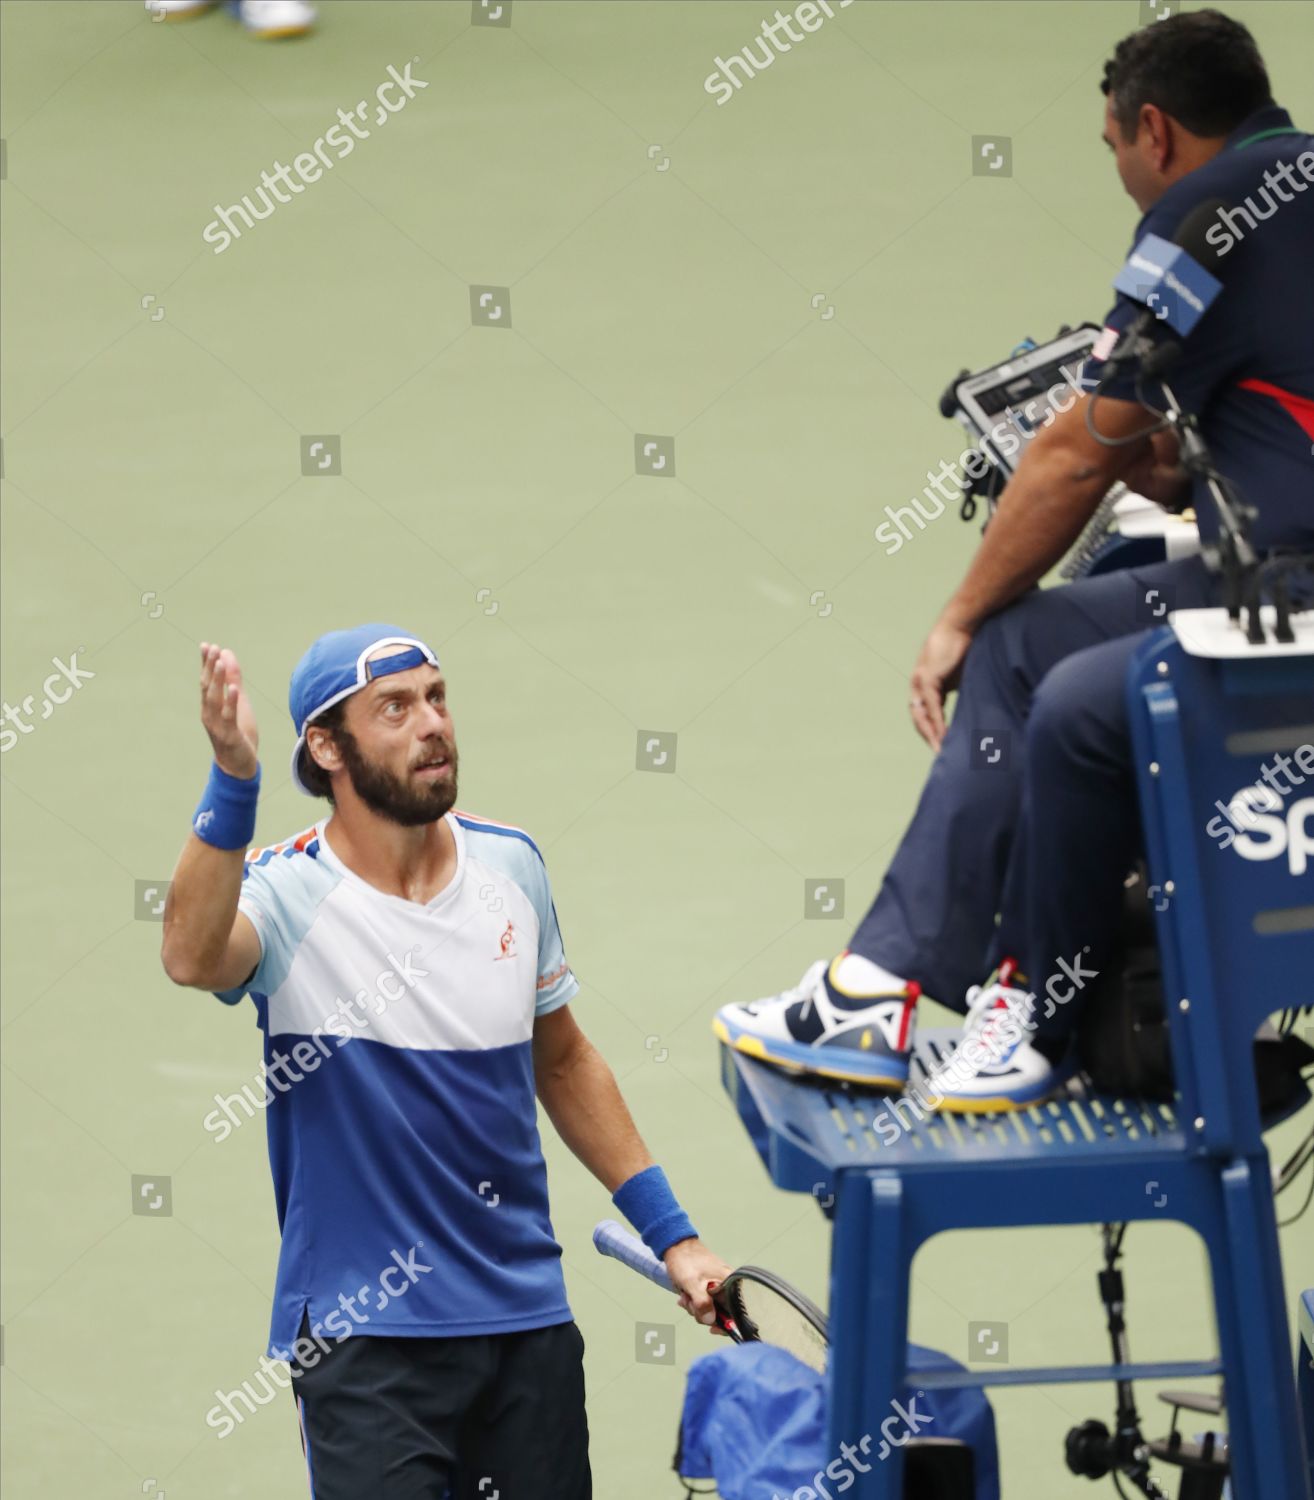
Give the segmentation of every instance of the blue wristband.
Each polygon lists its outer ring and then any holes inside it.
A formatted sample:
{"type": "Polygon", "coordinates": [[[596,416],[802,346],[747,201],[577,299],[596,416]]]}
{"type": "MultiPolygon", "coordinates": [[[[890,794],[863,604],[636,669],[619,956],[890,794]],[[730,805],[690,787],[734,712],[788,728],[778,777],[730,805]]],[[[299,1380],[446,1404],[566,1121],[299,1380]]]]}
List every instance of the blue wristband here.
{"type": "Polygon", "coordinates": [[[649,1249],[659,1258],[674,1244],[684,1239],[697,1237],[697,1232],[688,1216],[678,1203],[660,1166],[654,1165],[635,1174],[619,1187],[613,1195],[613,1203],[635,1228],[649,1249]]]}
{"type": "Polygon", "coordinates": [[[254,836],[261,769],[258,762],[255,775],[250,778],[237,778],[223,771],[216,763],[212,763],[209,780],[192,820],[192,828],[199,838],[215,847],[223,849],[246,849],[254,836]]]}

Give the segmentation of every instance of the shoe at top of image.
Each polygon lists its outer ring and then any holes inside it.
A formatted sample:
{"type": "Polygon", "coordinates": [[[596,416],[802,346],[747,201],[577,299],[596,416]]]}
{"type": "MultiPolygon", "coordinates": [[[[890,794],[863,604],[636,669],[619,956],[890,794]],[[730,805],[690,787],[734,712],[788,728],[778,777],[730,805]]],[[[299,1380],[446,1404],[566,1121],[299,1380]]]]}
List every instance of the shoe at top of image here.
{"type": "Polygon", "coordinates": [[[836,972],[846,953],[831,961],[819,960],[810,966],[797,986],[763,1000],[722,1006],[712,1023],[719,1040],[747,1055],[791,1071],[898,1090],[907,1082],[919,987],[911,981],[897,989],[868,994],[852,993],[837,984],[836,972]]]}
{"type": "MultiPolygon", "coordinates": [[[[267,39],[300,36],[309,31],[316,21],[316,8],[306,0],[227,0],[225,8],[239,19],[246,30],[254,36],[267,39]]],[[[219,0],[144,0],[144,7],[154,20],[173,21],[197,17],[214,8],[219,0]]]]}
{"type": "Polygon", "coordinates": [[[311,29],[316,19],[316,10],[305,0],[238,0],[238,16],[244,28],[254,36],[269,39],[302,35],[311,29]]]}

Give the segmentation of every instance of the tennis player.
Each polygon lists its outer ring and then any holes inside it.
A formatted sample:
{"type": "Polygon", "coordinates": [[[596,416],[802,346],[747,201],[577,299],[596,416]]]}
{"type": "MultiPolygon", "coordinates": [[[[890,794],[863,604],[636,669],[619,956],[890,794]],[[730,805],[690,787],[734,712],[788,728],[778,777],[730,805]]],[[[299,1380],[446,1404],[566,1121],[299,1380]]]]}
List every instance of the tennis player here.
{"type": "Polygon", "coordinates": [[[201,715],[215,758],[165,903],[162,961],[171,979],[234,1004],[250,993],[264,1037],[269,1149],[282,1238],[268,1354],[290,1362],[313,1500],[444,1500],[563,1500],[591,1496],[581,1337],[567,1301],[536,1120],[535,1092],[560,1134],[671,1273],[683,1309],[710,1326],[714,1316],[707,1289],[731,1269],[705,1247],[638,1134],[609,1067],[578,1027],[569,1003],[580,987],[566,959],[543,857],[523,830],[456,811],[458,756],[444,677],[433,650],[395,625],[369,624],[322,635],[291,675],[292,779],[302,792],[328,798],[332,813],[283,842],[249,852],[261,776],[255,719],[233,651],[201,643],[201,715]]]}

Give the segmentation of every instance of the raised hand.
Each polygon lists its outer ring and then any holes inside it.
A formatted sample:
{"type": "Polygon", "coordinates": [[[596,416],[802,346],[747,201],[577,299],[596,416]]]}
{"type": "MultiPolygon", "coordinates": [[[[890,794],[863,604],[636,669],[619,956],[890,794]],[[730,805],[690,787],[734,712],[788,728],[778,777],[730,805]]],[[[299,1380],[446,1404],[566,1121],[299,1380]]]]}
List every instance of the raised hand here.
{"type": "Polygon", "coordinates": [[[258,732],[253,711],[242,684],[241,668],[233,651],[213,643],[201,642],[201,718],[213,748],[214,758],[220,769],[233,776],[248,779],[255,776],[258,765],[258,732]]]}

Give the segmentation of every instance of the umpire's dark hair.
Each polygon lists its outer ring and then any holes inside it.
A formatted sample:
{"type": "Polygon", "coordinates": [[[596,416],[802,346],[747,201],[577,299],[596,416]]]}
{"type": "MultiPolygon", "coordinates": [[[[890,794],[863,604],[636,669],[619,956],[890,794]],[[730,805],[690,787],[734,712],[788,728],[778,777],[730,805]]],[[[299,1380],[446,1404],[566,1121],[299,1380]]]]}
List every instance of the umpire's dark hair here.
{"type": "Polygon", "coordinates": [[[1244,25],[1214,9],[1202,9],[1149,24],[1119,42],[1111,59],[1106,62],[1101,88],[1108,97],[1125,140],[1134,138],[1141,106],[1152,103],[1194,135],[1210,138],[1226,135],[1254,111],[1273,102],[1267,70],[1251,33],[1244,25]]]}
{"type": "MultiPolygon", "coordinates": [[[[332,791],[330,775],[313,758],[307,745],[302,745],[298,760],[298,773],[303,784],[316,796],[325,798],[336,806],[332,791]]],[[[312,726],[321,727],[338,736],[345,728],[345,708],[348,700],[344,698],[319,714],[307,724],[307,730],[312,726]]]]}

